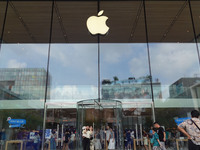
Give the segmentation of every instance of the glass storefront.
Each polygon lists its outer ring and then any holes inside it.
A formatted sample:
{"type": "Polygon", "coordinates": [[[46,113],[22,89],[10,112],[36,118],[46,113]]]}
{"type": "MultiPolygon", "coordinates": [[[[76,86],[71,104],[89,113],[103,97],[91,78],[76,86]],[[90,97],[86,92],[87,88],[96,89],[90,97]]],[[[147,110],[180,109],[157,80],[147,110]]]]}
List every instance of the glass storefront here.
{"type": "Polygon", "coordinates": [[[191,0],[185,1],[181,0],[173,1],[168,0],[162,1],[139,0],[95,1],[33,1],[8,1],[0,0],[0,132],[1,137],[0,150],[31,149],[62,149],[68,147],[72,149],[83,149],[82,138],[82,129],[86,126],[92,126],[94,131],[92,135],[95,149],[107,149],[108,145],[99,134],[102,129],[104,134],[108,131],[107,126],[113,129],[113,136],[116,136],[115,149],[151,149],[149,132],[154,121],[158,122],[165,130],[167,134],[166,147],[172,149],[187,149],[187,138],[177,130],[177,120],[183,120],[190,117],[190,112],[194,109],[199,110],[200,102],[200,57],[199,53],[200,21],[200,2],[191,0]],[[91,16],[97,16],[100,10],[104,10],[102,16],[108,16],[107,24],[109,31],[104,35],[91,35],[86,26],[87,19],[91,16]],[[100,140],[99,148],[95,147],[95,141],[100,140]],[[112,102],[117,101],[116,107],[112,102]],[[100,104],[104,107],[99,108],[100,104]]]}

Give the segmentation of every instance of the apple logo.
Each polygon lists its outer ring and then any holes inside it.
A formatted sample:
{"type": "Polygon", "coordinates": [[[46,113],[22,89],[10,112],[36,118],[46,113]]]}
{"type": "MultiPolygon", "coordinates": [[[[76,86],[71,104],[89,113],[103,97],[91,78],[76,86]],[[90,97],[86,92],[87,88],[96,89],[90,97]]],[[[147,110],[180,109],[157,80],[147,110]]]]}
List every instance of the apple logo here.
{"type": "Polygon", "coordinates": [[[100,34],[103,35],[107,33],[109,29],[109,28],[106,24],[106,22],[108,18],[107,16],[100,16],[103,14],[104,10],[101,10],[98,14],[98,16],[92,16],[87,19],[87,27],[89,31],[92,35],[100,34]]]}

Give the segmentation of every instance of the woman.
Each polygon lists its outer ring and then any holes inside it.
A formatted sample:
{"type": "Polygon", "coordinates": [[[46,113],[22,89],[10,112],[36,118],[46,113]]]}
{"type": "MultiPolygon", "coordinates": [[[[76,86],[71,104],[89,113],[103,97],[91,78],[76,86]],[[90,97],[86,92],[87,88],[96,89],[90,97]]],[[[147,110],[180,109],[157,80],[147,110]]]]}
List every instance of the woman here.
{"type": "Polygon", "coordinates": [[[110,133],[110,138],[109,142],[108,149],[115,149],[115,135],[111,127],[110,126],[110,131],[111,135],[110,133]]]}
{"type": "Polygon", "coordinates": [[[65,138],[64,143],[63,150],[68,150],[68,146],[70,141],[70,136],[71,136],[68,130],[66,130],[65,134],[65,138]]]}

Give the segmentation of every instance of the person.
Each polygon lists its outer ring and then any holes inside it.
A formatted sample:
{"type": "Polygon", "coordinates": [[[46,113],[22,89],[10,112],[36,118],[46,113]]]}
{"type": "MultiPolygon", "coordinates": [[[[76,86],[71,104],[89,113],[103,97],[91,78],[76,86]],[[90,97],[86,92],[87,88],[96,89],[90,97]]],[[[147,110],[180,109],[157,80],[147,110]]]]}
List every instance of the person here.
{"type": "Polygon", "coordinates": [[[131,147],[132,145],[131,133],[130,129],[126,132],[127,147],[126,145],[126,147],[128,150],[133,148],[131,147]]]}
{"type": "Polygon", "coordinates": [[[100,136],[101,146],[103,150],[105,146],[105,139],[106,135],[104,131],[104,127],[102,127],[100,131],[100,136]]]}
{"type": "Polygon", "coordinates": [[[64,143],[63,150],[68,150],[68,148],[70,140],[70,134],[68,130],[66,130],[65,134],[65,138],[64,143]]]}
{"type": "Polygon", "coordinates": [[[192,118],[185,121],[178,125],[178,130],[188,137],[188,149],[191,150],[200,150],[200,122],[199,118],[200,114],[199,112],[200,111],[195,110],[191,111],[191,116],[192,118]]]}
{"type": "Polygon", "coordinates": [[[70,150],[75,148],[75,134],[73,130],[70,137],[70,145],[69,143],[70,150]]]}
{"type": "Polygon", "coordinates": [[[0,133],[0,140],[1,150],[5,149],[4,148],[6,137],[5,128],[2,128],[1,132],[0,133]]]}
{"type": "Polygon", "coordinates": [[[85,128],[85,126],[81,129],[83,129],[82,134],[83,139],[82,142],[83,146],[83,150],[90,150],[90,135],[89,126],[86,126],[85,128]]]}
{"type": "Polygon", "coordinates": [[[94,130],[93,132],[93,128],[94,127],[90,126],[88,134],[89,134],[90,140],[90,150],[94,150],[94,139],[93,134],[94,130]]]}
{"type": "Polygon", "coordinates": [[[144,146],[145,150],[148,150],[148,135],[146,131],[144,130],[143,129],[143,134],[144,146]]]}
{"type": "Polygon", "coordinates": [[[157,133],[157,128],[153,128],[152,130],[153,134],[152,140],[153,146],[153,150],[158,150],[162,149],[162,145],[159,139],[159,135],[157,133]]]}
{"type": "Polygon", "coordinates": [[[52,132],[50,140],[50,149],[52,150],[56,150],[56,136],[57,138],[56,133],[57,132],[53,131],[52,132]]]}
{"type": "Polygon", "coordinates": [[[110,133],[109,142],[108,149],[115,149],[115,136],[114,132],[110,126],[110,133]]]}
{"type": "Polygon", "coordinates": [[[166,143],[165,141],[166,148],[170,147],[170,139],[169,141],[170,137],[170,134],[169,129],[166,129],[166,143]]]}
{"type": "Polygon", "coordinates": [[[101,140],[100,130],[98,128],[95,134],[95,142],[94,147],[95,145],[95,150],[98,150],[102,149],[101,140]]]}
{"type": "Polygon", "coordinates": [[[110,141],[110,137],[111,131],[110,133],[110,128],[111,127],[107,126],[107,130],[105,131],[106,135],[106,142],[107,146],[106,144],[106,149],[107,149],[110,141]]]}
{"type": "Polygon", "coordinates": [[[159,122],[154,122],[154,128],[158,129],[157,130],[157,133],[159,137],[160,142],[162,146],[161,145],[162,149],[162,150],[166,150],[165,145],[166,138],[166,134],[164,130],[158,123],[159,122]]]}
{"type": "Polygon", "coordinates": [[[35,132],[34,139],[33,137],[33,142],[34,150],[39,150],[39,147],[40,137],[38,133],[39,132],[35,132]]]}

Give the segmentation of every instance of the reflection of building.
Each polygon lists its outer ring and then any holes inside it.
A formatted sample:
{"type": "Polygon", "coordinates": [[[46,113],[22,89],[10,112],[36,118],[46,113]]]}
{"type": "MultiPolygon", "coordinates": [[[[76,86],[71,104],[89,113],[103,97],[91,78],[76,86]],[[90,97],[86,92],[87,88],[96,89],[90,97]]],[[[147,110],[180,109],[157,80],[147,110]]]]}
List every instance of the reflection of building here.
{"type": "MultiPolygon", "coordinates": [[[[102,98],[105,99],[139,99],[137,98],[143,99],[147,99],[151,98],[151,90],[150,79],[147,77],[141,77],[137,79],[133,78],[130,78],[126,80],[116,81],[103,80],[102,83],[102,98]]],[[[161,98],[161,85],[159,81],[155,81],[157,82],[153,82],[153,86],[154,96],[156,98],[161,98]]]]}
{"type": "MultiPolygon", "coordinates": [[[[37,68],[7,68],[5,69],[0,69],[0,91],[1,95],[0,99],[27,99],[31,100],[36,99],[44,99],[46,82],[46,73],[45,69],[37,68]]],[[[49,91],[48,94],[49,96],[49,91]]]]}
{"type": "Polygon", "coordinates": [[[0,84],[0,100],[14,100],[21,99],[18,94],[16,94],[8,89],[5,89],[3,85],[2,87],[0,84]]]}
{"type": "Polygon", "coordinates": [[[200,78],[198,77],[194,77],[192,78],[181,78],[175,82],[171,85],[170,86],[169,88],[170,98],[198,98],[198,94],[199,96],[198,92],[195,97],[193,92],[195,92],[199,87],[200,82],[200,78]]]}

